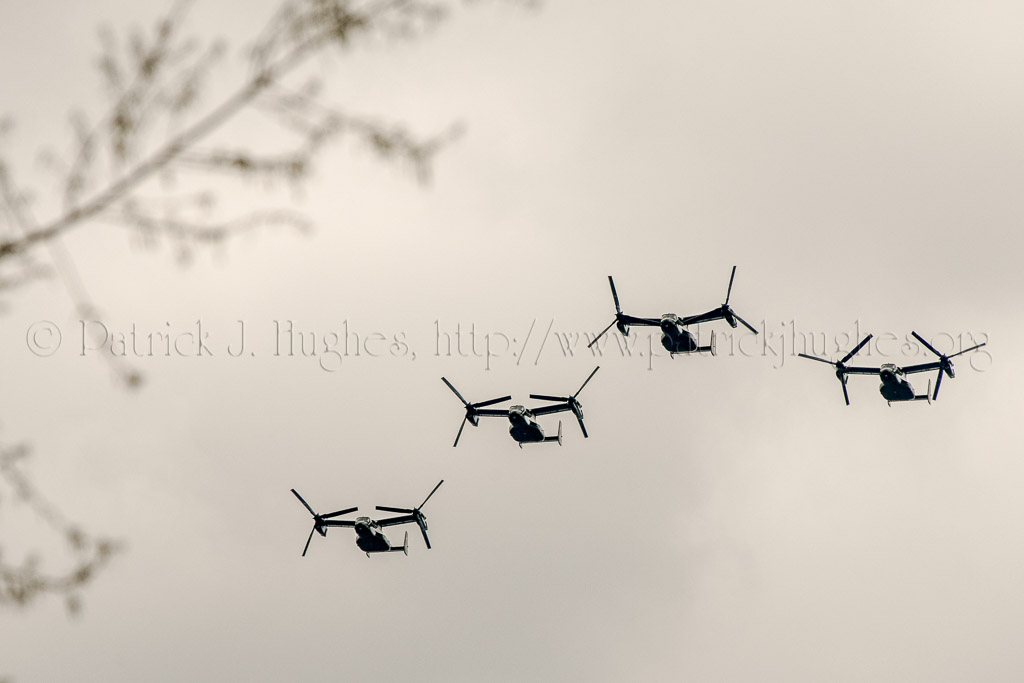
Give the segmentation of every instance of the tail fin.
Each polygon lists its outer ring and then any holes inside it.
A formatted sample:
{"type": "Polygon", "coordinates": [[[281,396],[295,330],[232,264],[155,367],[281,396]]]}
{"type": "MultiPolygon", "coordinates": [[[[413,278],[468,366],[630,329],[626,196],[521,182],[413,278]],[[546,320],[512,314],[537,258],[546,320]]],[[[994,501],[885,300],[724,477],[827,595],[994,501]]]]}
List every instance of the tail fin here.
{"type": "Polygon", "coordinates": [[[406,556],[408,556],[408,531],[406,531],[405,534],[404,538],[403,551],[406,556]]]}
{"type": "Polygon", "coordinates": [[[926,393],[923,395],[916,395],[913,400],[917,401],[926,400],[930,406],[932,402],[932,383],[930,379],[929,379],[926,393]]]}
{"type": "Polygon", "coordinates": [[[712,329],[710,339],[710,344],[706,346],[698,346],[696,350],[699,352],[709,352],[713,356],[717,356],[717,350],[715,333],[712,329]]]}
{"type": "Polygon", "coordinates": [[[546,436],[543,438],[543,442],[557,442],[560,447],[562,444],[562,423],[563,422],[559,421],[557,435],[555,436],[546,436]]]}

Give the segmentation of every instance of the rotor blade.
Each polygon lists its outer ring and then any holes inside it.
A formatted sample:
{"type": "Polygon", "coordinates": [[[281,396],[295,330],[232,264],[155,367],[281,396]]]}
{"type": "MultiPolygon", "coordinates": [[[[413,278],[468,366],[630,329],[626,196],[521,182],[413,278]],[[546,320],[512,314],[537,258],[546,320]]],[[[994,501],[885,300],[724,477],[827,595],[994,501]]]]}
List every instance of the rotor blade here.
{"type": "Polygon", "coordinates": [[[617,322],[618,318],[616,318],[605,328],[588,344],[587,348],[591,347],[617,322]]]}
{"type": "Polygon", "coordinates": [[[741,323],[751,331],[755,334],[758,334],[758,331],[733,311],[733,316],[741,323]]]}
{"type": "Polygon", "coordinates": [[[567,397],[559,397],[543,395],[538,395],[530,394],[530,398],[533,399],[550,401],[565,402],[571,400],[567,397]]]}
{"type": "Polygon", "coordinates": [[[470,404],[468,405],[474,408],[478,408],[487,406],[506,401],[511,400],[511,395],[500,398],[492,399],[487,401],[476,403],[470,404]]]}
{"type": "Polygon", "coordinates": [[[327,519],[357,511],[359,509],[356,507],[346,509],[342,510],[325,515],[321,515],[321,519],[327,519]]]}
{"type": "Polygon", "coordinates": [[[870,334],[865,338],[838,363],[843,364],[855,355],[874,335],[870,334]]]}
{"type": "Polygon", "coordinates": [[[383,511],[399,513],[407,514],[411,514],[415,511],[405,508],[399,508],[383,506],[376,506],[375,510],[383,511]]]}
{"type": "Polygon", "coordinates": [[[427,532],[425,524],[419,519],[416,520],[423,536],[425,542],[428,549],[431,549],[431,545],[427,532]]]}
{"type": "Polygon", "coordinates": [[[732,288],[736,270],[736,266],[734,264],[732,271],[728,288],[727,295],[725,302],[722,306],[727,306],[731,295],[731,288],[732,288]]]}
{"type": "Polygon", "coordinates": [[[443,478],[434,488],[428,495],[420,505],[415,509],[421,509],[426,503],[434,494],[439,487],[444,483],[443,478]]]}
{"type": "Polygon", "coordinates": [[[621,310],[620,306],[619,301],[612,276],[608,276],[609,281],[611,289],[616,310],[617,313],[621,314],[621,310]]]}
{"type": "Polygon", "coordinates": [[[950,359],[960,355],[976,349],[986,345],[986,343],[981,343],[967,349],[965,349],[957,353],[946,357],[948,359],[950,359]]]}
{"type": "Polygon", "coordinates": [[[314,527],[311,531],[306,543],[305,546],[304,550],[302,554],[303,558],[305,556],[316,528],[315,525],[314,527]]]}
{"type": "Polygon", "coordinates": [[[295,489],[291,489],[291,491],[300,501],[313,516],[316,516],[316,512],[312,508],[298,493],[295,489]]]}
{"type": "Polygon", "coordinates": [[[944,373],[943,369],[941,367],[938,372],[938,376],[932,398],[934,401],[937,397],[944,373]]]}
{"type": "Polygon", "coordinates": [[[832,365],[835,365],[835,362],[831,361],[821,358],[802,353],[797,356],[814,360],[832,365]]]}
{"type": "Polygon", "coordinates": [[[840,380],[842,385],[844,396],[845,401],[847,406],[849,406],[850,402],[847,388],[846,381],[840,380]]]}
{"type": "Polygon", "coordinates": [[[454,444],[453,442],[453,447],[457,447],[457,446],[465,425],[468,420],[468,415],[466,415],[461,423],[454,444]]]}
{"type": "Polygon", "coordinates": [[[913,330],[911,334],[929,350],[935,355],[941,358],[943,357],[943,354],[939,353],[935,348],[913,330]]]}
{"type": "Polygon", "coordinates": [[[463,403],[464,405],[469,406],[469,402],[464,399],[464,398],[446,378],[442,376],[442,381],[448,386],[463,403]]]}
{"type": "Polygon", "coordinates": [[[583,419],[579,414],[574,413],[578,421],[584,437],[587,438],[589,436],[585,427],[583,419]]]}
{"type": "Polygon", "coordinates": [[[581,386],[578,391],[573,394],[571,398],[576,398],[582,391],[599,369],[601,366],[597,366],[587,378],[581,386]]]}

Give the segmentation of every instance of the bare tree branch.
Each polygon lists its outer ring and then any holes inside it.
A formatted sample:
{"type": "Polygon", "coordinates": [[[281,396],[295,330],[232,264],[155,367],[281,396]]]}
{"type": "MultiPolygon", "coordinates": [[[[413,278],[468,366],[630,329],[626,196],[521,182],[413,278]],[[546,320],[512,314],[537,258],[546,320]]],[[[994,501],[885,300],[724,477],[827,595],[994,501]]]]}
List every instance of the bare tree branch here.
{"type": "Polygon", "coordinates": [[[17,465],[29,454],[25,446],[12,447],[0,447],[0,479],[12,493],[15,499],[28,505],[53,532],[63,537],[72,560],[72,567],[60,573],[53,574],[42,571],[39,557],[30,554],[19,564],[13,564],[0,554],[0,604],[27,605],[44,595],[55,594],[63,596],[69,612],[75,615],[81,608],[81,600],[78,591],[122,549],[122,544],[106,537],[93,537],[65,518],[58,508],[44,498],[17,465]]]}
{"type": "MultiPolygon", "coordinates": [[[[152,95],[165,66],[176,61],[173,38],[176,34],[181,3],[158,26],[154,40],[149,47],[140,35],[132,41],[135,69],[134,81],[126,86],[124,72],[112,54],[112,38],[100,66],[110,90],[120,95],[106,118],[109,153],[117,165],[127,164],[127,169],[106,186],[80,202],[77,197],[88,185],[87,176],[94,162],[100,125],[89,130],[82,120],[78,124],[79,153],[70,168],[65,194],[65,210],[59,217],[42,226],[29,226],[24,235],[0,242],[0,259],[23,252],[82,224],[133,193],[139,186],[215,131],[322,48],[331,44],[346,46],[357,38],[375,35],[411,37],[444,17],[443,5],[419,0],[371,0],[356,3],[349,0],[294,0],[283,4],[274,21],[252,50],[252,75],[232,94],[192,124],[135,163],[130,163],[138,143],[137,135],[149,122],[145,115],[147,102],[179,103],[194,100],[194,94],[178,92],[178,96],[163,99],[152,95]]],[[[406,132],[394,129],[386,133],[365,123],[352,129],[369,136],[380,153],[408,152],[422,165],[430,158],[426,148],[419,148],[406,132]]],[[[194,64],[183,83],[193,83],[200,67],[194,64]]],[[[298,167],[293,163],[284,167],[293,174],[298,167]]],[[[245,164],[235,164],[235,168],[245,170],[245,164]]]]}

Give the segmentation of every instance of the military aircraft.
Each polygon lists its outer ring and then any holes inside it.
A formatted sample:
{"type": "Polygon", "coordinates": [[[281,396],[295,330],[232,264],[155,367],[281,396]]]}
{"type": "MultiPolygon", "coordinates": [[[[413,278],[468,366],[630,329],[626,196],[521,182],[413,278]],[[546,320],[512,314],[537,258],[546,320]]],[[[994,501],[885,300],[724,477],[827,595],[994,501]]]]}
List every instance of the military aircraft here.
{"type": "Polygon", "coordinates": [[[529,408],[522,405],[513,405],[506,409],[493,409],[484,407],[512,399],[508,396],[477,403],[469,403],[445,377],[441,379],[463,403],[465,407],[465,414],[453,446],[457,446],[466,422],[478,427],[480,417],[503,417],[508,419],[510,424],[509,433],[522,449],[523,443],[536,443],[555,442],[562,445],[562,429],[559,421],[557,436],[547,436],[535,418],[545,415],[562,412],[572,412],[576,417],[585,438],[589,436],[584,424],[582,406],[576,398],[601,366],[597,366],[574,394],[567,397],[560,397],[530,394],[531,398],[548,401],[557,401],[555,404],[529,408]]]}
{"type": "Polygon", "coordinates": [[[432,547],[427,532],[426,516],[420,510],[443,483],[442,479],[419,506],[412,509],[377,506],[376,510],[401,513],[401,516],[375,520],[365,516],[358,517],[354,520],[338,520],[334,518],[356,511],[356,507],[345,509],[320,516],[301,496],[294,488],[290,490],[313,516],[314,523],[302,555],[305,556],[314,532],[326,537],[329,527],[352,527],[356,534],[356,545],[370,557],[371,553],[402,552],[408,555],[408,533],[406,531],[403,546],[393,546],[382,530],[384,527],[412,523],[418,524],[428,549],[432,547]]]}
{"type": "Polygon", "coordinates": [[[733,328],[737,328],[740,323],[756,335],[758,330],[737,315],[729,305],[736,268],[734,265],[732,271],[725,301],[722,305],[705,313],[691,316],[681,317],[672,313],[663,314],[660,318],[644,318],[627,315],[622,312],[613,279],[608,276],[616,311],[616,318],[588,344],[588,348],[593,346],[614,324],[625,337],[629,335],[629,326],[659,326],[662,332],[661,343],[670,354],[706,352],[716,355],[714,331],[711,335],[710,344],[702,347],[691,333],[684,327],[723,318],[733,328]]]}
{"type": "Polygon", "coordinates": [[[850,405],[847,383],[848,375],[878,375],[881,380],[879,391],[888,403],[925,400],[929,403],[937,398],[943,375],[954,377],[952,358],[984,346],[985,342],[948,356],[940,353],[913,330],[912,335],[930,351],[939,357],[938,361],[901,367],[893,363],[886,363],[877,368],[847,366],[846,363],[874,336],[870,334],[839,361],[831,361],[803,353],[797,354],[802,357],[829,364],[836,368],[835,373],[842,386],[846,405],[850,405]],[[931,379],[928,383],[928,391],[918,396],[906,376],[910,374],[933,371],[938,370],[934,393],[931,390],[931,379]]]}

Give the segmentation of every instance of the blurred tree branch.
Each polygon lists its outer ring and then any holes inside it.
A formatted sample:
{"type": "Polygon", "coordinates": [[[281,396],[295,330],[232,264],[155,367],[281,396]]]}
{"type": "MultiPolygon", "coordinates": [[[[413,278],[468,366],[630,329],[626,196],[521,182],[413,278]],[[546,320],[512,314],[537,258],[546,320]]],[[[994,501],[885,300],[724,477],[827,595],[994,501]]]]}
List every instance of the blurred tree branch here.
{"type": "MultiPolygon", "coordinates": [[[[53,152],[47,155],[48,164],[63,174],[63,210],[54,219],[39,225],[26,211],[27,196],[15,185],[0,157],[0,190],[9,215],[20,234],[0,241],[0,260],[23,253],[88,221],[128,198],[146,181],[162,170],[217,169],[244,176],[256,173],[299,180],[306,176],[313,156],[332,138],[345,133],[359,137],[383,157],[410,161],[421,181],[427,179],[430,161],[452,132],[420,140],[400,125],[384,124],[335,110],[317,101],[313,85],[301,91],[287,91],[282,81],[316,52],[331,45],[346,47],[359,39],[416,37],[445,17],[447,8],[443,3],[420,0],[291,0],[284,2],[249,52],[250,75],[229,95],[176,133],[153,144],[151,132],[161,122],[173,129],[196,106],[211,69],[225,50],[219,42],[203,47],[199,40],[180,36],[188,1],[179,1],[156,26],[150,37],[134,32],[121,51],[111,31],[101,33],[103,49],[99,65],[110,107],[97,124],[90,126],[84,113],[74,114],[72,122],[78,146],[73,161],[64,164],[53,152]],[[282,126],[302,140],[296,148],[269,154],[238,150],[192,150],[244,108],[254,105],[272,113],[282,126]],[[105,162],[110,178],[103,184],[100,163],[105,162]]],[[[182,234],[167,221],[145,221],[148,230],[163,225],[174,237],[182,234]]],[[[234,223],[223,223],[216,229],[227,234],[234,223]]],[[[201,232],[209,236],[212,225],[201,232]]]]}
{"type": "Polygon", "coordinates": [[[72,558],[72,567],[58,574],[47,574],[41,570],[39,557],[30,555],[18,565],[12,564],[0,552],[0,605],[27,605],[44,595],[55,594],[63,596],[69,612],[76,614],[82,605],[78,592],[122,547],[112,539],[91,536],[64,517],[58,509],[44,498],[18,466],[18,462],[27,456],[28,450],[25,446],[7,447],[0,446],[0,479],[16,500],[28,505],[45,524],[63,539],[72,558]]]}

